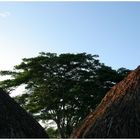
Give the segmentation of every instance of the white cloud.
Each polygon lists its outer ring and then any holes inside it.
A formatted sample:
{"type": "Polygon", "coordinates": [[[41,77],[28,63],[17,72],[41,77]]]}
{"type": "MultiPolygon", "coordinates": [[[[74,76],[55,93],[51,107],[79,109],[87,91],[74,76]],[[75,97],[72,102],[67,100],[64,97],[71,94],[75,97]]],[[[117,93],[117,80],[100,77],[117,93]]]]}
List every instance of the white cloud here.
{"type": "Polygon", "coordinates": [[[11,13],[7,11],[3,12],[0,12],[0,16],[1,18],[5,18],[11,15],[11,13]]]}

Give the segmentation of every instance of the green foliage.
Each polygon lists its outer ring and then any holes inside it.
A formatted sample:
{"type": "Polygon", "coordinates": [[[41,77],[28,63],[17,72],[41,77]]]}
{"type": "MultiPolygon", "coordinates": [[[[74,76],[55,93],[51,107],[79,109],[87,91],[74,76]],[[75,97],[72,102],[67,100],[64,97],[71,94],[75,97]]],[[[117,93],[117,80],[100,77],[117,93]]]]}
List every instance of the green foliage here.
{"type": "Polygon", "coordinates": [[[51,127],[46,130],[46,131],[49,136],[49,138],[59,138],[59,136],[58,129],[55,129],[51,127]]]}
{"type": "Polygon", "coordinates": [[[124,71],[118,71],[112,70],[112,68],[100,63],[97,55],[93,55],[84,53],[74,54],[62,54],[58,55],[54,53],[46,53],[42,52],[39,56],[32,58],[24,58],[21,64],[17,65],[13,71],[1,71],[1,75],[11,75],[12,79],[5,80],[0,83],[0,87],[10,90],[17,86],[22,84],[26,84],[27,93],[20,96],[16,97],[16,100],[27,110],[31,113],[34,114],[37,119],[53,120],[57,123],[58,131],[62,138],[68,138],[73,130],[87,114],[95,108],[104,96],[107,91],[116,83],[120,81],[124,76],[124,71]]]}
{"type": "Polygon", "coordinates": [[[118,74],[118,78],[122,79],[123,78],[127,76],[127,75],[132,71],[128,69],[121,67],[123,68],[119,68],[117,71],[118,74]]]}

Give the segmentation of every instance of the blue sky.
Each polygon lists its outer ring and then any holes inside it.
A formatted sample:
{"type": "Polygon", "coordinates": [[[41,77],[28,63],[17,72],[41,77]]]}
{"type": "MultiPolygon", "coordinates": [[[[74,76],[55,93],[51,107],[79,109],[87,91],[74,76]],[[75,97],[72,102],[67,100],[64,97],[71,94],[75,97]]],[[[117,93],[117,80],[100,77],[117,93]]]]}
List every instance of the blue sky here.
{"type": "Polygon", "coordinates": [[[113,68],[116,69],[123,67],[131,69],[135,69],[139,65],[140,49],[140,2],[0,2],[0,69],[11,69],[15,65],[20,63],[22,58],[29,57],[37,56],[39,52],[43,51],[47,52],[66,53],[78,53],[85,52],[93,54],[98,54],[100,61],[113,68]]]}

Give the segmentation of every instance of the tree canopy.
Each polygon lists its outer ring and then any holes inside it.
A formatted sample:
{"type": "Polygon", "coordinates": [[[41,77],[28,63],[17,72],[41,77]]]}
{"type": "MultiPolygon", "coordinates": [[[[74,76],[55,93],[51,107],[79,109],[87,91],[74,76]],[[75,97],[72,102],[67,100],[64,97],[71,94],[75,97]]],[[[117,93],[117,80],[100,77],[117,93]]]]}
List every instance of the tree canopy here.
{"type": "Polygon", "coordinates": [[[129,70],[122,68],[117,71],[105,65],[98,60],[98,55],[93,55],[84,53],[72,54],[62,54],[58,55],[54,53],[47,53],[41,52],[38,57],[30,58],[24,58],[20,64],[15,66],[13,71],[1,71],[0,74],[3,75],[10,75],[11,79],[4,80],[0,84],[1,87],[9,91],[9,92],[15,88],[25,83],[26,93],[16,97],[16,100],[28,111],[34,115],[37,119],[52,120],[56,122],[60,136],[63,138],[68,138],[73,130],[87,114],[95,108],[104,96],[105,94],[113,85],[121,80],[128,74],[129,70]]]}

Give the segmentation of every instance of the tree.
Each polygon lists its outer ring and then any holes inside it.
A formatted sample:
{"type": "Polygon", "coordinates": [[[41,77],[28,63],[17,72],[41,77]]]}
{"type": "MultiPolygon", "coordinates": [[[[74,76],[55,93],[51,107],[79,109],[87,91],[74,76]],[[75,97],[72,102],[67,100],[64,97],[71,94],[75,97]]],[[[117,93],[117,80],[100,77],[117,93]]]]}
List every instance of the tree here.
{"type": "Polygon", "coordinates": [[[128,69],[122,67],[121,69],[120,67],[117,71],[117,73],[120,75],[118,75],[120,79],[122,79],[128,75],[128,74],[132,71],[128,69]]]}
{"type": "Polygon", "coordinates": [[[84,53],[74,54],[62,54],[58,55],[54,53],[46,53],[42,52],[39,56],[32,58],[28,58],[23,59],[22,63],[16,66],[13,71],[1,71],[1,75],[8,75],[12,76],[12,79],[5,80],[0,83],[1,86],[9,91],[13,90],[17,86],[22,84],[26,84],[27,93],[17,97],[17,99],[22,106],[31,113],[38,119],[50,119],[55,121],[57,125],[59,132],[62,138],[66,138],[70,136],[70,135],[73,130],[85,116],[97,106],[100,101],[104,96],[107,90],[108,90],[117,82],[121,80],[118,77],[118,73],[110,67],[105,66],[105,65],[100,63],[97,55],[93,55],[84,53]]]}

